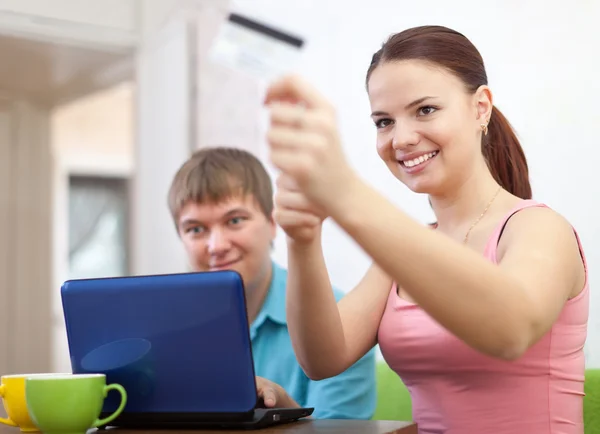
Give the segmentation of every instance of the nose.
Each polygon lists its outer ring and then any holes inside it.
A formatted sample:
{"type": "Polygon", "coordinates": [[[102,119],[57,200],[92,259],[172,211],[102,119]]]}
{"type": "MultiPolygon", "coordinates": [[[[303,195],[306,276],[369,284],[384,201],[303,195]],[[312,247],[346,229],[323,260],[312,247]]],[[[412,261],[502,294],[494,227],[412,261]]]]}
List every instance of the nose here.
{"type": "Polygon", "coordinates": [[[231,248],[231,244],[224,233],[220,229],[216,229],[211,231],[208,241],[207,248],[208,246],[208,252],[212,255],[218,256],[222,255],[227,252],[231,248]]]}
{"type": "Polygon", "coordinates": [[[420,136],[416,129],[408,122],[399,123],[397,120],[395,127],[392,139],[392,145],[393,149],[398,150],[403,150],[409,147],[414,146],[418,144],[420,140],[420,136]]]}

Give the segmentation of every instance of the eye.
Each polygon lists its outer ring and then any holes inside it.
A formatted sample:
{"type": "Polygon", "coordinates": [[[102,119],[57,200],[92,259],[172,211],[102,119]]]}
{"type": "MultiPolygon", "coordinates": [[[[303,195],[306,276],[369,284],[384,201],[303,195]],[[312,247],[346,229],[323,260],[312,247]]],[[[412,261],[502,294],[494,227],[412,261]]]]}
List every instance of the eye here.
{"type": "Polygon", "coordinates": [[[239,226],[243,221],[247,220],[246,218],[242,217],[234,217],[229,220],[228,221],[228,225],[233,226],[239,226]]]}
{"type": "Polygon", "coordinates": [[[426,116],[432,114],[439,109],[435,108],[437,107],[429,106],[423,106],[418,109],[418,116],[426,116]]]}
{"type": "Polygon", "coordinates": [[[186,228],[184,232],[187,234],[188,233],[195,234],[199,234],[203,232],[204,232],[205,228],[201,226],[194,226],[192,227],[186,228]]]}
{"type": "Polygon", "coordinates": [[[385,128],[390,125],[391,125],[393,121],[391,119],[387,118],[381,118],[383,119],[379,119],[374,122],[377,129],[380,129],[385,128]]]}

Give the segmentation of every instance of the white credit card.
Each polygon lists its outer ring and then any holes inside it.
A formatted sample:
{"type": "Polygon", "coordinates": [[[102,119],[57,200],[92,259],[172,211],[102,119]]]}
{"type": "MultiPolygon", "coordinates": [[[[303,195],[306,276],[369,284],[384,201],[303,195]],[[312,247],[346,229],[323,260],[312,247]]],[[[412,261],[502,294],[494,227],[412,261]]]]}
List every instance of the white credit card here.
{"type": "Polygon", "coordinates": [[[221,27],[209,52],[209,58],[213,61],[230,68],[251,75],[260,80],[270,81],[286,73],[293,71],[300,57],[305,41],[300,37],[236,13],[231,13],[221,27]]]}

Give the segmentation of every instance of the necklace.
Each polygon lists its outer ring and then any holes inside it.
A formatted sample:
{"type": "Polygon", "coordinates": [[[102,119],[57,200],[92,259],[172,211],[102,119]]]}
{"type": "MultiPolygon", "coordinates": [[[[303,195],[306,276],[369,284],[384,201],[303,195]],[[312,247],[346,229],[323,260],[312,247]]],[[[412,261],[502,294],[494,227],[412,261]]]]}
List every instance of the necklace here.
{"type": "Polygon", "coordinates": [[[467,244],[468,238],[473,228],[477,225],[487,212],[499,193],[502,188],[501,186],[500,186],[495,193],[483,211],[480,215],[470,227],[465,236],[463,242],[463,244],[467,244]]]}

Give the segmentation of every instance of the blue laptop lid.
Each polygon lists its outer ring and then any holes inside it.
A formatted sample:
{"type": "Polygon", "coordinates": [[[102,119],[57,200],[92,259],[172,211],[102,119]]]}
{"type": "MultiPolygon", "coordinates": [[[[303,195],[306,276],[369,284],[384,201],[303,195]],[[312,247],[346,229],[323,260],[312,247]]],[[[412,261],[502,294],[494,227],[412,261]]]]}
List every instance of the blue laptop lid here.
{"type": "MultiPolygon", "coordinates": [[[[128,399],[125,413],[239,413],[251,411],[256,404],[257,396],[243,284],[239,275],[231,270],[214,272],[132,277],[71,280],[64,283],[61,292],[73,373],[105,373],[108,383],[119,383],[127,389],[128,399]]],[[[112,412],[117,408],[120,398],[118,393],[110,392],[104,404],[103,412],[112,412]]]]}

